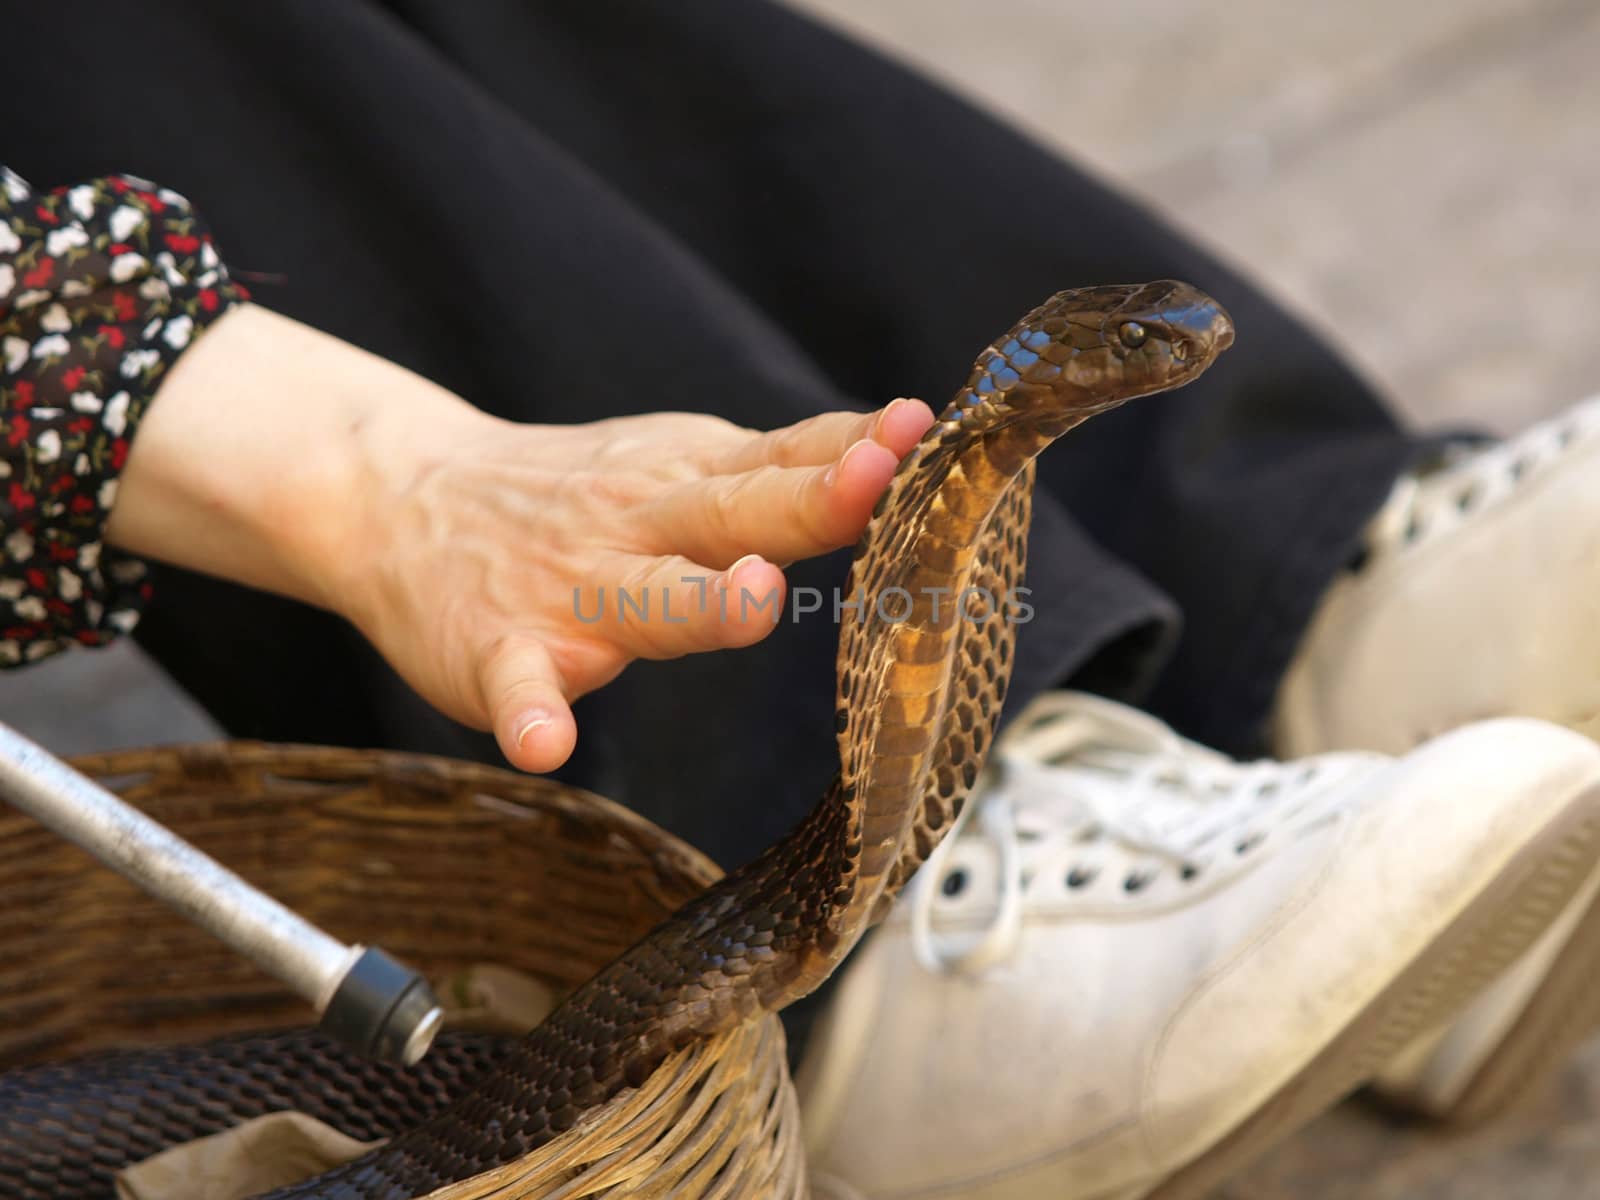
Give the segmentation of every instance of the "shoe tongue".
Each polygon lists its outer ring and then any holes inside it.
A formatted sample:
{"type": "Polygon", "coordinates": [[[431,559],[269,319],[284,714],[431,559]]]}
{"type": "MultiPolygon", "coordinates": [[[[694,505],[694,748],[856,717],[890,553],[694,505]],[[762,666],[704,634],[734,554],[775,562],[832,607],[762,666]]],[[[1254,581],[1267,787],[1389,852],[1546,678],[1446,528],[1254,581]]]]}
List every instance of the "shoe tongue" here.
{"type": "Polygon", "coordinates": [[[1209,780],[1229,781],[1238,765],[1225,755],[1183,739],[1157,718],[1113,701],[1077,693],[1055,694],[1051,707],[1034,719],[1024,716],[1002,739],[996,758],[1003,771],[995,786],[1009,795],[1017,831],[1032,842],[1081,823],[1086,828],[1106,824],[1111,832],[1181,835],[1214,820],[1209,802],[1216,797],[1209,780]]]}
{"type": "Polygon", "coordinates": [[[1011,798],[1015,826],[1025,839],[1043,838],[1062,829],[1064,819],[1069,826],[1097,827],[1103,821],[1119,828],[1130,823],[1147,830],[1164,831],[1183,827],[1195,821],[1203,795],[1178,774],[1176,762],[1170,777],[1164,773],[1139,776],[1151,766],[1153,750],[1109,746],[1096,742],[1058,763],[1037,761],[1013,755],[1002,756],[1004,788],[1011,798]]]}
{"type": "MultiPolygon", "coordinates": [[[[1227,789],[1214,790],[1208,783],[1209,771],[1184,771],[1185,761],[1173,754],[1170,736],[1153,747],[1090,744],[1058,765],[1006,758],[1005,788],[1011,797],[1014,825],[1025,842],[1041,842],[1069,829],[1096,829],[1116,840],[1147,847],[1148,842],[1183,844],[1209,835],[1218,821],[1227,819],[1215,803],[1227,789]]],[[[1210,757],[1197,747],[1190,760],[1210,757]]]]}
{"type": "Polygon", "coordinates": [[[1139,757],[1161,752],[1176,753],[1184,744],[1171,729],[1155,717],[1116,702],[1081,693],[1069,693],[1070,701],[1055,712],[1032,722],[1025,718],[1005,734],[1000,748],[1003,753],[1054,766],[1069,766],[1092,752],[1101,758],[1119,751],[1139,757]]]}

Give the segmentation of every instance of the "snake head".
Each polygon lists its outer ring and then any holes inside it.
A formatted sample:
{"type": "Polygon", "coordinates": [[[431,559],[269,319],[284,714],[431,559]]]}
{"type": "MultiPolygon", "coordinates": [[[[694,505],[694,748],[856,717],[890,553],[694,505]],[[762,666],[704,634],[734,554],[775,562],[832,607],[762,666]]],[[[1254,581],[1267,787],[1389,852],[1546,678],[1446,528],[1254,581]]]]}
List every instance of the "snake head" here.
{"type": "Polygon", "coordinates": [[[980,356],[968,385],[967,404],[994,406],[1009,413],[1081,418],[1112,408],[1128,399],[1178,386],[1200,375],[1233,340],[1233,324],[1219,303],[1189,284],[1167,280],[1144,284],[1099,286],[1059,292],[1031,313],[980,356]]]}

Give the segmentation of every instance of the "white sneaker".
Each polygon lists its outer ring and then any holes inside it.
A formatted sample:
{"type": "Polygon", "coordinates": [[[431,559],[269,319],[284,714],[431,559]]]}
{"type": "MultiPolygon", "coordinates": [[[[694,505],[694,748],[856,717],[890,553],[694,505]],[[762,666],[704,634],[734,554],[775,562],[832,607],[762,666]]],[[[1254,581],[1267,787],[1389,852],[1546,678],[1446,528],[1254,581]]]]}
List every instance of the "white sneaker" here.
{"type": "MultiPolygon", "coordinates": [[[[1402,751],[1433,734],[1484,716],[1514,714],[1549,719],[1600,739],[1600,399],[1599,395],[1505,443],[1461,454],[1446,468],[1401,483],[1370,527],[1365,561],[1331,586],[1285,679],[1274,720],[1274,749],[1287,757],[1350,748],[1402,751]]],[[[1377,1083],[1390,1100],[1440,1119],[1471,1123],[1496,1116],[1562,1063],[1576,1044],[1600,1026],[1600,992],[1591,986],[1600,955],[1599,872],[1537,946],[1473,1003],[1449,1030],[1405,1053],[1377,1083]]]]}
{"type": "Polygon", "coordinates": [[[1397,761],[1370,753],[1332,754],[1289,764],[1237,764],[1118,704],[1062,692],[1034,704],[1001,739],[984,791],[913,882],[901,907],[850,961],[798,1076],[817,1195],[849,1198],[980,1197],[990,1200],[1176,1200],[1196,1196],[1366,1080],[1404,1046],[1443,1021],[1526,948],[1568,904],[1600,852],[1600,747],[1565,730],[1523,719],[1488,722],[1448,735],[1397,761]]]}
{"type": "Polygon", "coordinates": [[[1507,442],[1461,453],[1452,465],[1400,483],[1370,527],[1364,560],[1330,586],[1284,679],[1274,716],[1273,749],[1283,758],[1354,748],[1398,753],[1466,722],[1505,715],[1542,718],[1600,737],[1600,402],[1599,395],[1507,442]]]}

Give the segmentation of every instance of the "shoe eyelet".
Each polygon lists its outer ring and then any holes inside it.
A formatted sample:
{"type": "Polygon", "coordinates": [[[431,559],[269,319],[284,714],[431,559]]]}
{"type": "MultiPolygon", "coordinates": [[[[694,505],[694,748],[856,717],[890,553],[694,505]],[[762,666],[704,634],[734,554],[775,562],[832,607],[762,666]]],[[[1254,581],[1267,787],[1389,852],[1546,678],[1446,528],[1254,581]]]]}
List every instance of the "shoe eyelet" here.
{"type": "Polygon", "coordinates": [[[1073,866],[1067,873],[1065,877],[1065,885],[1070,889],[1077,890],[1087,886],[1095,880],[1099,873],[1099,869],[1085,869],[1073,866]]]}
{"type": "Polygon", "coordinates": [[[1468,487],[1458,494],[1455,501],[1458,511],[1463,514],[1469,513],[1480,501],[1482,497],[1481,488],[1475,484],[1468,487]]]}
{"type": "Polygon", "coordinates": [[[1256,800],[1264,802],[1275,796],[1279,790],[1279,783],[1275,781],[1267,781],[1257,786],[1255,790],[1256,800]]]}
{"type": "Polygon", "coordinates": [[[1136,873],[1131,873],[1124,878],[1123,885],[1123,890],[1130,894],[1139,892],[1156,878],[1156,873],[1153,872],[1147,875],[1143,875],[1136,873]]]}
{"type": "Polygon", "coordinates": [[[1182,881],[1189,882],[1197,878],[1201,872],[1201,868],[1198,865],[1190,863],[1184,863],[1179,870],[1179,876],[1182,881]]]}
{"type": "Polygon", "coordinates": [[[1567,448],[1577,439],[1577,428],[1570,423],[1561,427],[1557,433],[1557,445],[1563,449],[1567,448]]]}
{"type": "Polygon", "coordinates": [[[1508,468],[1509,474],[1513,482],[1520,482],[1528,472],[1531,466],[1530,460],[1525,456],[1518,456],[1511,461],[1508,468]]]}
{"type": "Polygon", "coordinates": [[[941,879],[940,890],[944,896],[953,898],[958,896],[965,890],[968,878],[965,870],[961,868],[953,868],[941,879]]]}
{"type": "Polygon", "coordinates": [[[1264,834],[1256,833],[1247,836],[1236,843],[1234,848],[1236,855],[1243,856],[1261,844],[1264,839],[1264,834]]]}
{"type": "Polygon", "coordinates": [[[1414,544],[1423,536],[1424,526],[1420,518],[1413,516],[1408,522],[1403,533],[1403,540],[1408,544],[1414,544]]]}

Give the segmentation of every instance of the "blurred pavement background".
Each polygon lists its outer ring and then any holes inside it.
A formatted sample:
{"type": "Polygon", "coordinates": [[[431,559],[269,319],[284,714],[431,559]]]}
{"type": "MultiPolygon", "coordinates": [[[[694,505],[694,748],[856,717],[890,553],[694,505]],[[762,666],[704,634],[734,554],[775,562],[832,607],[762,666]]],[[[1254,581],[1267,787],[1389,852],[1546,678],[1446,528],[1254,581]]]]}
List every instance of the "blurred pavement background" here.
{"type": "MultiPolygon", "coordinates": [[[[1202,3],[1171,0],[796,0],[796,4],[916,65],[1101,171],[1249,269],[1335,339],[1388,390],[1405,418],[1422,425],[1473,423],[1511,432],[1600,386],[1600,5],[1590,0],[1350,0],[1325,6],[1256,0],[1202,3]]],[[[1512,1119],[1466,1135],[1400,1127],[1353,1103],[1322,1120],[1228,1187],[1226,1200],[1580,1200],[1600,1192],[1600,1045],[1512,1119]]],[[[0,717],[64,752],[210,737],[215,727],[129,645],[0,676],[0,717]]]]}

